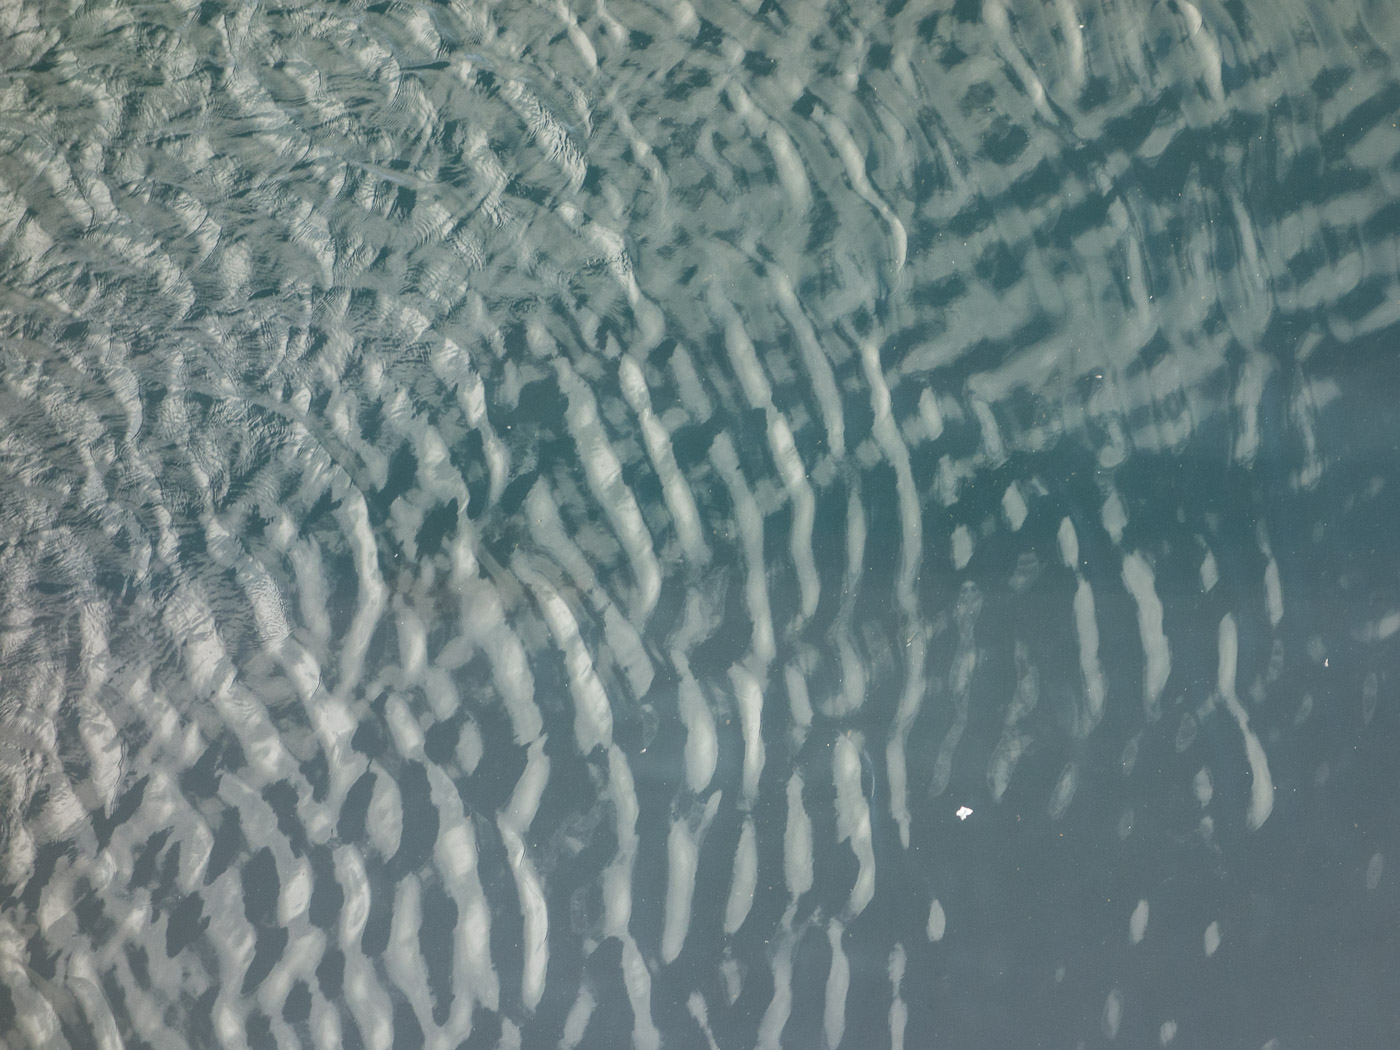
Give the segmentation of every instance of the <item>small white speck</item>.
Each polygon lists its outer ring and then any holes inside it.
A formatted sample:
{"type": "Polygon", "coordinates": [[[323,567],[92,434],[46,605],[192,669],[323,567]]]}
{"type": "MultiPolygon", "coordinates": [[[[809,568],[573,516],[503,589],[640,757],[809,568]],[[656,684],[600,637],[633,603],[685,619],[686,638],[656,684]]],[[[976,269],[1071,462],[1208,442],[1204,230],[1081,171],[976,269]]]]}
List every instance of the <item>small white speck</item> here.
{"type": "Polygon", "coordinates": [[[963,804],[956,812],[956,816],[961,820],[965,820],[974,812],[971,808],[963,804]]]}

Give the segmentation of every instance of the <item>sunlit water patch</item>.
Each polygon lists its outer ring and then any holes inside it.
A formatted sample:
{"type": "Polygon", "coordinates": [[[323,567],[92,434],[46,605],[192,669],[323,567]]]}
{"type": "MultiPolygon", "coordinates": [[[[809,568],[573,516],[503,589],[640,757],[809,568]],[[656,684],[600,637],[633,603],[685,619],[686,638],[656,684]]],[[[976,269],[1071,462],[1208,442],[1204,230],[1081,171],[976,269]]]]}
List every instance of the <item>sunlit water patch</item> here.
{"type": "Polygon", "coordinates": [[[1051,1045],[1381,1045],[1393,1040],[1393,910],[1396,570],[1396,338],[1400,331],[1400,21],[1385,4],[916,5],[755,4],[651,6],[13,4],[0,13],[0,794],[0,1023],[7,1045],[45,1047],[876,1047],[1051,1045]]]}

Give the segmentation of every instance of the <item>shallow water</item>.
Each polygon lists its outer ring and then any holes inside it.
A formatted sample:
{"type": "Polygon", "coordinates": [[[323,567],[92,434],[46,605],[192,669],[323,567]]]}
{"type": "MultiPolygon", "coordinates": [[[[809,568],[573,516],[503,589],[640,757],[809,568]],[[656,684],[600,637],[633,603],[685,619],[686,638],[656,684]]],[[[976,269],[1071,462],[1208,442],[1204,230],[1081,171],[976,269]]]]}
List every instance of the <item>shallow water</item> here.
{"type": "Polygon", "coordinates": [[[1385,3],[652,4],[9,4],[0,11],[0,1036],[14,1047],[618,1047],[1382,1046],[1396,1041],[1396,682],[1400,288],[1400,17],[1385,3]]]}

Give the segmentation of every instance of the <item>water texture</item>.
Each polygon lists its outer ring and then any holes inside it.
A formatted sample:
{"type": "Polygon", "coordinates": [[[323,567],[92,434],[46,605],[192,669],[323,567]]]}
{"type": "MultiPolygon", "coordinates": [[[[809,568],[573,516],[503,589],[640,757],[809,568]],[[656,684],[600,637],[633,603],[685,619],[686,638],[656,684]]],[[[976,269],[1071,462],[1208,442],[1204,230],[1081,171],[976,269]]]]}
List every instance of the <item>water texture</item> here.
{"type": "Polygon", "coordinates": [[[18,3],[0,9],[0,1038],[10,1048],[478,1048],[1375,1047],[1400,1044],[1396,769],[1400,615],[1400,9],[1381,1],[830,2],[18,3]]]}

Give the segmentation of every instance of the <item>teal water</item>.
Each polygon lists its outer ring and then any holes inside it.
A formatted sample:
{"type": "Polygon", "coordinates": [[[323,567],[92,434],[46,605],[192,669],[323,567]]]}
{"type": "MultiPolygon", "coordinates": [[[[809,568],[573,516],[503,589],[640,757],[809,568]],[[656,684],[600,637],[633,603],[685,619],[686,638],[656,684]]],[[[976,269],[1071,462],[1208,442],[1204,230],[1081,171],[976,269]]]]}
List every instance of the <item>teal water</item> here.
{"type": "Polygon", "coordinates": [[[885,3],[21,3],[0,11],[0,1041],[18,1047],[617,1047],[1385,1046],[1396,1041],[1395,784],[1400,286],[1400,17],[1383,3],[885,3]]]}

